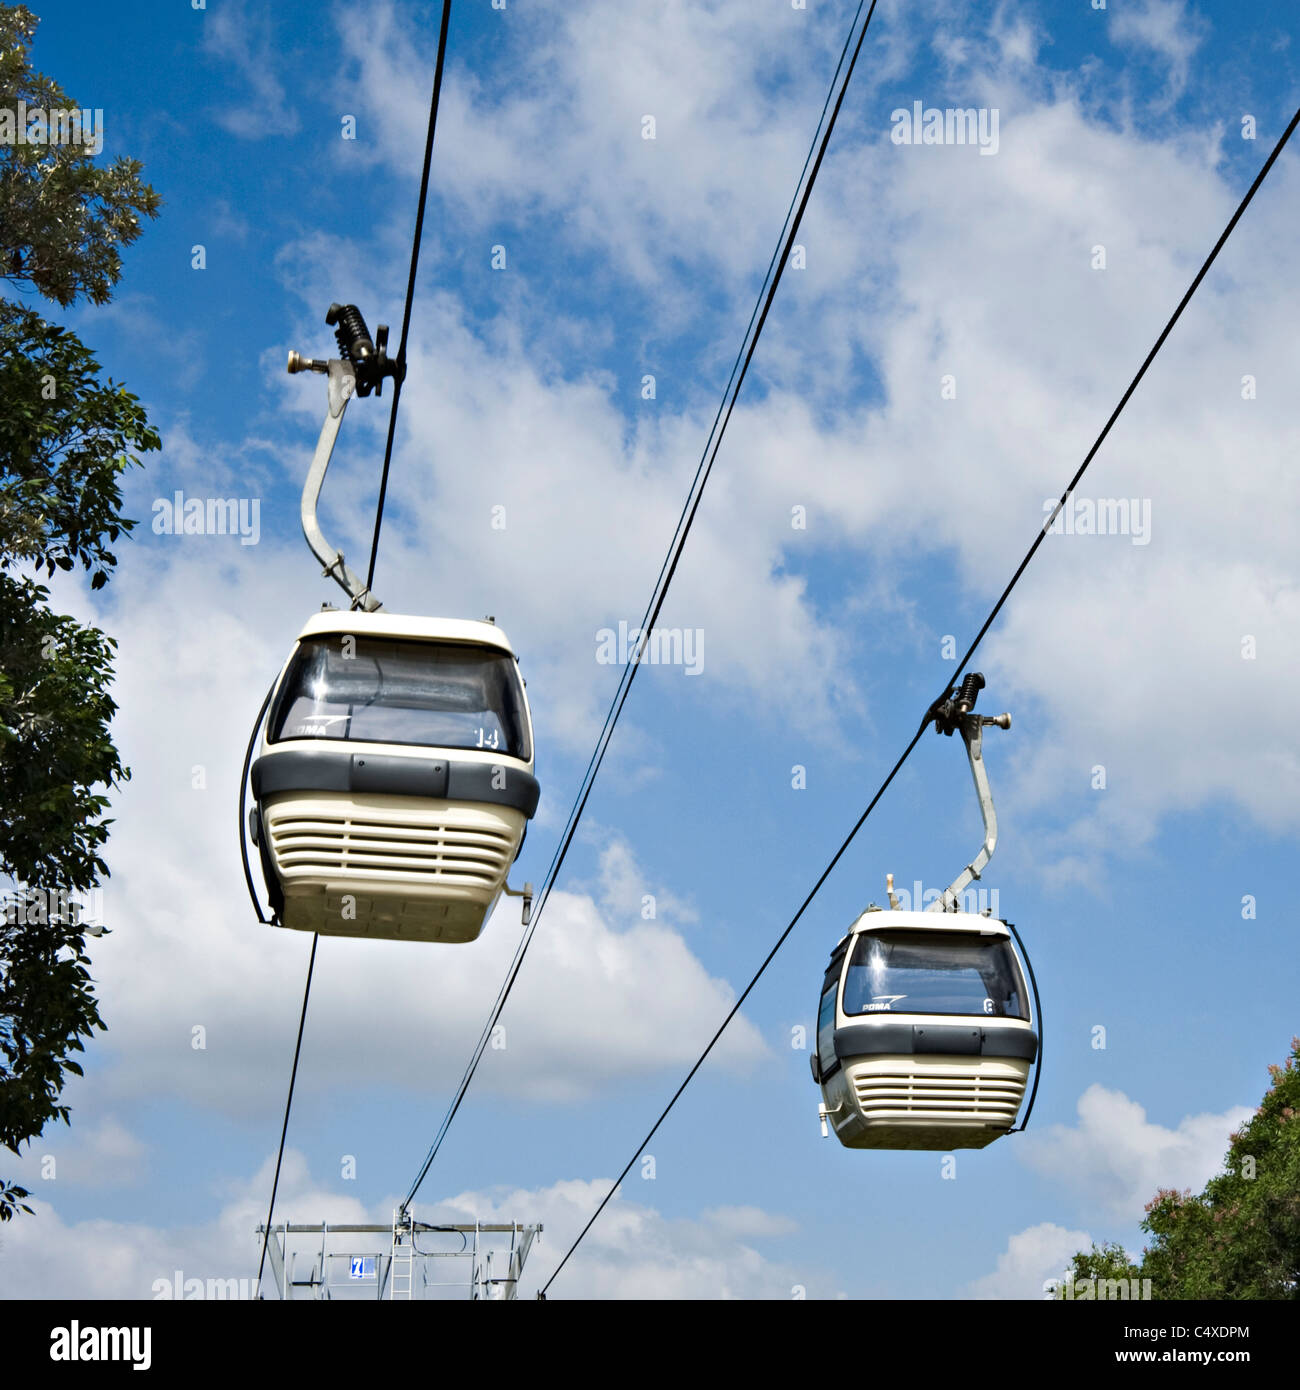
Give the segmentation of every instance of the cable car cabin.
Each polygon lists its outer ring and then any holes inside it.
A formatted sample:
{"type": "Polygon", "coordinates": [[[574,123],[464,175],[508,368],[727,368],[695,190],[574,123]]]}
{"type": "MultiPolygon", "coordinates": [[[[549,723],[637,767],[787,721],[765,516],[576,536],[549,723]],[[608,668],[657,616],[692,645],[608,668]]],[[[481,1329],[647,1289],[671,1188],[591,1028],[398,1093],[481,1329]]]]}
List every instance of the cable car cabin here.
{"type": "Polygon", "coordinates": [[[871,910],[864,911],[834,950],[823,982],[812,1071],[823,1092],[822,1117],[846,1147],[950,1151],[985,1146],[1014,1127],[1039,1041],[1031,1025],[1023,974],[1006,925],[997,919],[961,912],[871,910]]]}
{"type": "Polygon", "coordinates": [[[530,710],[515,656],[506,636],[492,623],[396,616],[386,612],[325,611],[309,619],[278,682],[251,777],[257,806],[250,816],[274,914],[283,927],[337,935],[458,943],[476,939],[503,889],[538,801],[530,710]]]}

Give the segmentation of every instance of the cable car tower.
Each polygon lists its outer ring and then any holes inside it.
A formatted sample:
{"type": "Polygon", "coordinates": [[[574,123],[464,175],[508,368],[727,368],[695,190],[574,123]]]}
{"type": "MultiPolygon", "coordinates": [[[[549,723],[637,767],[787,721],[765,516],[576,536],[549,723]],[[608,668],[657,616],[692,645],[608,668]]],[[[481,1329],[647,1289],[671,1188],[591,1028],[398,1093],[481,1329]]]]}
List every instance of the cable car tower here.
{"type": "MultiPolygon", "coordinates": [[[[317,516],[318,501],[345,411],[353,396],[381,395],[384,378],[398,376],[399,366],[386,356],[388,328],[381,326],[373,339],[357,306],[332,304],[325,320],[336,332],[340,357],[321,361],[290,352],[287,371],[328,376],[328,410],[301,496],[302,528],[311,552],[350,599],[347,611],[328,608],[306,622],[267,702],[259,755],[250,767],[255,805],[248,814],[247,834],[258,851],[274,925],[321,934],[462,943],[475,940],[503,892],[524,898],[524,924],[530,919],[531,885],[512,891],[506,882],[539,799],[530,708],[514,649],[493,618],[482,621],[391,615],[324,537],[317,516]]],[[[245,786],[241,783],[240,834],[243,843],[245,786]]]]}
{"type": "MultiPolygon", "coordinates": [[[[534,1241],[542,1235],[543,1226],[504,1223],[432,1224],[415,1221],[409,1211],[395,1213],[393,1225],[277,1223],[271,1227],[268,1249],[273,1296],[280,1301],[441,1300],[467,1297],[472,1301],[516,1301],[523,1268],[534,1241]]],[[[257,1226],[259,1238],[267,1232],[264,1225],[257,1226]]]]}
{"type": "MultiPolygon", "coordinates": [[[[927,1150],[985,1147],[1015,1126],[1032,1062],[1041,1061],[1040,1037],[1031,1021],[1024,979],[1011,939],[1021,942],[1015,927],[988,914],[960,911],[963,890],[980,877],[996,847],[997,825],[982,749],[984,727],[1010,728],[1010,715],[984,716],[973,712],[983,675],[968,674],[957,694],[938,703],[932,712],[937,732],[963,737],[983,818],[985,839],[979,852],[928,910],[901,912],[888,874],[889,911],[870,904],[835,947],[823,981],[811,1069],[823,1097],[819,1110],[823,1135],[833,1132],[845,1147],[927,1150]]],[[[1036,1024],[1041,1031],[1036,984],[1029,966],[1036,1024]]]]}

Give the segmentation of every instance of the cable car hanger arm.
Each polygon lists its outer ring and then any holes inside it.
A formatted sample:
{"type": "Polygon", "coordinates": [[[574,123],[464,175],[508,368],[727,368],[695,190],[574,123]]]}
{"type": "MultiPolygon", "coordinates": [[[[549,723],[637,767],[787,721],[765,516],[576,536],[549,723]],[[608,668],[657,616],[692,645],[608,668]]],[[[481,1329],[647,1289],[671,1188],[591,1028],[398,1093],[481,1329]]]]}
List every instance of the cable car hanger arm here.
{"type": "MultiPolygon", "coordinates": [[[[331,359],[324,367],[329,377],[329,407],[302,493],[301,516],[303,531],[310,549],[323,566],[323,574],[334,579],[347,593],[353,604],[371,612],[381,605],[365,588],[364,582],[347,566],[343,553],[332,548],[321,531],[317,517],[317,504],[347,404],[355,390],[355,376],[349,363],[331,359]]],[[[320,370],[315,364],[310,368],[290,366],[290,371],[307,369],[320,370]]]]}
{"type": "Polygon", "coordinates": [[[936,731],[948,736],[960,729],[966,748],[984,825],[984,843],[974,859],[927,910],[949,912],[957,911],[963,890],[974,880],[978,880],[990,861],[996,847],[998,828],[986,769],[982,754],[982,728],[989,725],[1009,730],[1011,721],[1009,713],[986,717],[972,712],[978,693],[986,685],[982,673],[967,674],[956,697],[938,701],[932,709],[936,731]]]}
{"type": "Polygon", "coordinates": [[[343,553],[331,547],[321,530],[317,517],[318,501],[348,403],[354,395],[382,394],[383,377],[398,375],[398,365],[386,357],[388,327],[381,324],[373,341],[356,306],[334,304],[330,308],[325,322],[335,327],[341,358],[325,360],[303,358],[298,352],[290,352],[287,369],[290,374],[311,371],[328,375],[328,409],[302,493],[301,516],[304,535],[311,550],[323,567],[323,574],[334,579],[350,597],[352,607],[376,612],[382,605],[346,563],[343,553]]]}

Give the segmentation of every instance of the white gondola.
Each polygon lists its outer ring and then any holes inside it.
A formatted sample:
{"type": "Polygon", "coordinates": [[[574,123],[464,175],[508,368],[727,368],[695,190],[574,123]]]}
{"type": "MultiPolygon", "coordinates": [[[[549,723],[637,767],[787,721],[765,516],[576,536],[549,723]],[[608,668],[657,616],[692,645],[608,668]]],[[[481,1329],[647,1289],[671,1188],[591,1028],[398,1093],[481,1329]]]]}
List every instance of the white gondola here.
{"type": "Polygon", "coordinates": [[[253,838],[260,852],[271,904],[281,926],[327,934],[463,943],[476,938],[503,890],[538,800],[529,705],[513,650],[504,633],[490,623],[328,610],[309,619],[276,685],[252,777],[255,801],[253,838]]]}
{"type": "Polygon", "coordinates": [[[990,916],[957,910],[963,889],[987,866],[996,843],[996,822],[982,757],[982,726],[1010,727],[1009,715],[988,718],[970,713],[983,678],[974,675],[935,718],[942,732],[962,731],[986,827],[981,853],[928,911],[899,911],[889,875],[890,911],[869,906],[835,947],[823,981],[811,1067],[822,1094],[820,1113],[823,1135],[832,1131],[845,1147],[945,1151],[986,1146],[1015,1127],[1033,1062],[1040,1053],[1021,967],[1008,925],[990,916]]]}
{"type": "MultiPolygon", "coordinates": [[[[326,321],[335,328],[341,356],[324,362],[290,354],[289,372],[314,371],[328,376],[328,409],[302,495],[301,520],[309,548],[352,601],[350,611],[326,610],[308,620],[266,703],[260,755],[252,765],[253,806],[246,825],[259,854],[275,925],[332,935],[451,942],[475,940],[503,891],[524,898],[524,922],[529,920],[531,885],[516,893],[506,883],[540,794],[534,774],[533,730],[526,692],[511,643],[495,623],[389,615],[322,534],[316,517],[318,500],[346,408],[353,397],[381,393],[383,380],[400,370],[386,356],[387,328],[372,339],[356,306],[332,304],[326,321]]],[[[257,904],[245,848],[245,870],[252,899],[257,904]]]]}
{"type": "Polygon", "coordinates": [[[821,996],[813,1071],[823,1090],[822,1117],[846,1147],[941,1150],[983,1147],[1014,1128],[1039,1041],[1031,1025],[1024,979],[1005,923],[973,913],[899,912],[876,909],[864,912],[833,952],[821,996]]]}

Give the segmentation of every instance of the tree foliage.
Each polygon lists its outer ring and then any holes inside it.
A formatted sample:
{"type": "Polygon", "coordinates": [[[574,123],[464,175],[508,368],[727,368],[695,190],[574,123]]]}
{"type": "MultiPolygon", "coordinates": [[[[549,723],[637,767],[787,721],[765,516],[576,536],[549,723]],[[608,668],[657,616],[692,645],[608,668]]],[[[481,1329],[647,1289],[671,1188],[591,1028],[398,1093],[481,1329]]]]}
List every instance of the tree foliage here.
{"type": "Polygon", "coordinates": [[[109,693],[115,643],[97,630],[52,612],[46,605],[47,591],[41,586],[0,569],[0,800],[7,812],[0,838],[0,873],[20,883],[46,888],[88,889],[109,872],[99,852],[108,837],[107,798],[93,788],[110,787],[128,776],[108,731],[116,706],[109,693]]]}
{"type": "Polygon", "coordinates": [[[1148,1204],[1142,1228],[1152,1239],[1135,1266],[1119,1245],[1104,1245],[1073,1256],[1073,1280],[1150,1278],[1153,1300],[1198,1299],[1300,1300],[1300,1037],[1294,1037],[1285,1064],[1270,1066],[1271,1085],[1253,1117],[1232,1135],[1223,1170],[1199,1194],[1162,1188],[1148,1204]]]}
{"type": "MultiPolygon", "coordinates": [[[[15,142],[4,146],[0,169],[0,278],[34,290],[65,307],[81,296],[96,304],[107,303],[121,272],[121,249],[135,241],[141,232],[141,218],[158,216],[160,197],[141,180],[142,165],[124,156],[103,167],[95,165],[93,152],[84,144],[36,144],[15,142]]],[[[54,81],[31,68],[29,52],[39,21],[25,6],[0,6],[0,107],[16,113],[20,106],[47,112],[79,109],[54,81]]]]}
{"type": "Polygon", "coordinates": [[[120,385],[99,380],[100,365],[72,332],[46,322],[37,312],[0,300],[0,527],[0,565],[26,560],[51,575],[56,567],[71,571],[78,562],[90,570],[94,589],[104,585],[117,558],[109,547],[136,524],[121,516],[120,474],[144,453],[161,445],[137,399],[120,385]]]}
{"type": "MultiPolygon", "coordinates": [[[[1100,1245],[1094,1243],[1090,1251],[1077,1253],[1072,1258],[1065,1284],[1071,1283],[1077,1288],[1091,1283],[1096,1287],[1107,1281],[1128,1282],[1142,1278],[1141,1266],[1133,1263],[1122,1246],[1117,1243],[1105,1242],[1100,1245]]],[[[1057,1300],[1068,1297],[1063,1284],[1054,1292],[1057,1300]]]]}
{"type": "MultiPolygon", "coordinates": [[[[15,1152],[54,1119],[69,1123],[70,1108],[59,1101],[65,1072],[82,1075],[81,1065],[68,1054],[84,1052],[82,1038],[91,1036],[95,1028],[103,1028],[89,972],[82,929],[72,916],[33,929],[31,923],[0,921],[0,945],[5,967],[0,983],[0,1143],[15,1152]]],[[[27,1190],[0,1181],[0,1221],[10,1218],[27,1190]]]]}
{"type": "MultiPolygon", "coordinates": [[[[68,894],[90,889],[109,873],[102,852],[108,836],[107,793],[128,776],[110,736],[113,641],[95,628],[54,612],[38,576],[83,567],[94,590],[104,586],[117,563],[113,547],[135,524],[122,515],[121,474],[161,443],[138,400],[109,378],[78,337],[30,308],[0,298],[0,805],[0,877],[15,886],[0,912],[0,1143],[16,1153],[51,1121],[69,1122],[69,1108],[60,1101],[65,1074],[82,1074],[74,1055],[103,1023],[94,993],[82,924],[68,894]]],[[[0,278],[67,305],[79,298],[105,304],[121,272],[121,249],[139,236],[140,217],[157,215],[158,195],[141,182],[138,162],[122,159],[100,169],[85,146],[0,142],[0,278]]],[[[56,84],[31,68],[28,52],[38,21],[25,7],[0,5],[0,109],[26,105],[52,111],[74,106],[56,84]]],[[[26,1210],[24,1189],[0,1179],[0,1222],[26,1210]]]]}

